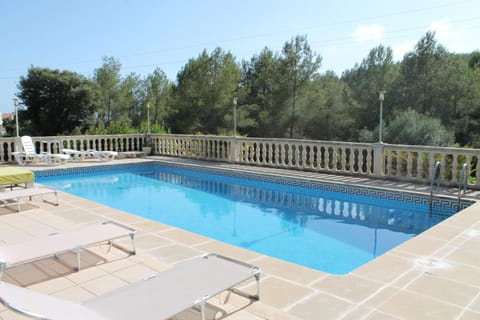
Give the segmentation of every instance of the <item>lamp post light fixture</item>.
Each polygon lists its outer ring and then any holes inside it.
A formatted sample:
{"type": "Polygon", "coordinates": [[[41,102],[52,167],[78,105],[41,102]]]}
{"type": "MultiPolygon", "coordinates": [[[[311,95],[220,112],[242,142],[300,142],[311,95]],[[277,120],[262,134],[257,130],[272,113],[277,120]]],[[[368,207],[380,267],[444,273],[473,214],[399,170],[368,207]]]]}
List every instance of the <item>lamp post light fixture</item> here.
{"type": "Polygon", "coordinates": [[[235,96],[233,99],[233,123],[234,137],[238,136],[237,135],[237,122],[236,115],[237,99],[235,96]]]}
{"type": "Polygon", "coordinates": [[[386,92],[387,91],[382,90],[380,91],[379,92],[380,109],[379,126],[379,143],[382,143],[382,134],[383,116],[383,106],[384,96],[386,92]]]}
{"type": "Polygon", "coordinates": [[[16,136],[18,139],[19,135],[19,131],[18,114],[18,107],[19,103],[18,99],[14,98],[13,101],[13,102],[15,109],[15,113],[16,129],[16,136]]]}

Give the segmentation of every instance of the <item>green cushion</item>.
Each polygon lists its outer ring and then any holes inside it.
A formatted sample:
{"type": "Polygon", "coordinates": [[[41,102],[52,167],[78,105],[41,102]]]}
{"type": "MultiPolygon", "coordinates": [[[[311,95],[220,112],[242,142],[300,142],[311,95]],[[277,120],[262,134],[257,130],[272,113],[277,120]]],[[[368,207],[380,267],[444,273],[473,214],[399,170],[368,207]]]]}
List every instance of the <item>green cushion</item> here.
{"type": "Polygon", "coordinates": [[[24,183],[33,182],[34,180],[34,173],[31,171],[23,169],[11,167],[0,167],[0,185],[8,185],[24,183]]]}

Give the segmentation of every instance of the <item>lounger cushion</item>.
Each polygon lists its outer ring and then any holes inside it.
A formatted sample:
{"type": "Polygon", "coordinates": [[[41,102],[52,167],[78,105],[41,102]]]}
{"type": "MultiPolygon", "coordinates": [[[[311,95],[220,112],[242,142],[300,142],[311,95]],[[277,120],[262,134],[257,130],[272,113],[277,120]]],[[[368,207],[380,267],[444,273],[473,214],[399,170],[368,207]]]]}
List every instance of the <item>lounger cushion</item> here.
{"type": "Polygon", "coordinates": [[[25,183],[34,182],[34,172],[18,168],[8,167],[4,167],[0,169],[0,185],[11,185],[25,183]]]}

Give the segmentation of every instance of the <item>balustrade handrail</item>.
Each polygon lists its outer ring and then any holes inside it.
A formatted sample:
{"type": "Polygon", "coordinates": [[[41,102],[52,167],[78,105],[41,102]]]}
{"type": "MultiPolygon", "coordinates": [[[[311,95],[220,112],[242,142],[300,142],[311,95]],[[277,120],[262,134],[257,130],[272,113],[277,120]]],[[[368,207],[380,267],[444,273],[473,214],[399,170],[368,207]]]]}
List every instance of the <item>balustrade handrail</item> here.
{"type": "MultiPolygon", "coordinates": [[[[151,134],[153,154],[158,155],[213,161],[221,161],[242,164],[358,176],[363,176],[400,181],[409,181],[427,184],[432,175],[435,162],[441,162],[442,185],[452,186],[457,184],[463,164],[467,163],[469,168],[469,188],[480,189],[480,174],[478,169],[480,156],[480,149],[385,144],[381,143],[370,143],[272,138],[240,137],[208,135],[151,134]]],[[[115,134],[113,135],[87,135],[31,137],[38,149],[45,148],[40,151],[61,152],[62,147],[80,150],[92,149],[101,150],[114,150],[118,152],[140,151],[145,143],[145,134],[115,134]]],[[[21,145],[19,139],[13,137],[9,138],[0,138],[1,163],[14,162],[12,152],[19,150],[21,145]]]]}

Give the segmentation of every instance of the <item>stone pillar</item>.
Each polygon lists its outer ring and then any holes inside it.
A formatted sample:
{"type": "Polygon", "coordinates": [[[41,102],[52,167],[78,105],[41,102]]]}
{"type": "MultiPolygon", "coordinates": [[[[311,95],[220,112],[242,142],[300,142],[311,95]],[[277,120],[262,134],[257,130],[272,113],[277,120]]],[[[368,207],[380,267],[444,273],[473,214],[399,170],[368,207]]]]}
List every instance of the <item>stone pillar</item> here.
{"type": "Polygon", "coordinates": [[[383,178],[385,175],[385,162],[384,149],[384,145],[382,142],[378,142],[373,144],[373,176],[379,178],[383,178]]]}
{"type": "Polygon", "coordinates": [[[229,138],[230,148],[230,157],[229,162],[233,163],[237,163],[238,161],[238,149],[237,142],[238,142],[236,137],[231,137],[229,138]]]}

